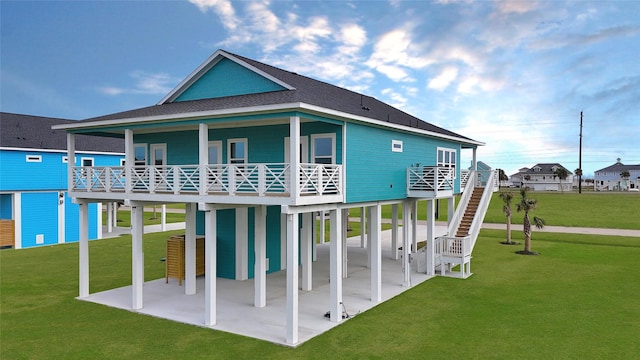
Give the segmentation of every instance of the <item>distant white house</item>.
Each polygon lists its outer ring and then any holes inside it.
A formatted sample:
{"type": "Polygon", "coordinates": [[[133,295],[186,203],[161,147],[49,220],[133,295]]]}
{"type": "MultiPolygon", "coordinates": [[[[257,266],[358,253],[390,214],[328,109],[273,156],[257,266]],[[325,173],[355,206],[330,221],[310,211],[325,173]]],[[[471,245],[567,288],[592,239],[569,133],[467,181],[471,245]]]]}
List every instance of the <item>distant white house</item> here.
{"type": "Polygon", "coordinates": [[[509,178],[510,186],[515,187],[520,187],[523,185],[524,177],[525,173],[530,169],[526,167],[524,167],[519,169],[517,173],[510,175],[509,178]]]}
{"type": "Polygon", "coordinates": [[[619,157],[616,162],[612,165],[596,171],[594,179],[595,183],[595,191],[628,191],[632,189],[640,189],[640,164],[634,165],[624,165],[619,157]],[[625,171],[629,173],[629,178],[622,176],[625,171]]]}
{"type": "MultiPolygon", "coordinates": [[[[520,169],[519,173],[511,176],[512,183],[514,179],[520,181],[519,185],[527,187],[532,190],[537,191],[570,191],[572,188],[574,174],[559,163],[539,163],[528,169],[526,168],[520,169]],[[560,179],[555,172],[559,169],[564,169],[567,173],[566,179],[560,179]]],[[[513,184],[518,185],[518,183],[513,184]]]]}

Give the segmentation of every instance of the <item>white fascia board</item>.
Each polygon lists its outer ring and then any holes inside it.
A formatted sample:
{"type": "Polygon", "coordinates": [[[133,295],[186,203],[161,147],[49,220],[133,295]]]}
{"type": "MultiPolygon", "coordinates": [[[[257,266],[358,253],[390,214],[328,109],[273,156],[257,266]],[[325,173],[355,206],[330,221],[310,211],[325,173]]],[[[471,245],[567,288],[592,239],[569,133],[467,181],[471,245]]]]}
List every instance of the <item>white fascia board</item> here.
{"type": "Polygon", "coordinates": [[[464,143],[470,145],[482,146],[486,145],[485,143],[473,140],[460,138],[434,132],[414,128],[378,120],[366,117],[359,116],[313,105],[301,103],[301,108],[304,109],[340,117],[348,121],[352,121],[354,120],[372,124],[382,127],[392,128],[398,130],[415,133],[432,137],[440,138],[464,143]]]}
{"type": "Polygon", "coordinates": [[[280,85],[289,90],[295,89],[294,87],[264,72],[228,53],[222,50],[218,50],[199,66],[188,76],[183,80],[179,84],[157,103],[158,106],[174,100],[187,88],[194,83],[204,74],[209,70],[224,57],[280,85]]]}
{"type": "Polygon", "coordinates": [[[252,107],[221,109],[179,114],[174,114],[143,117],[85,122],[78,124],[70,123],[51,126],[53,129],[76,130],[98,127],[120,126],[133,123],[138,124],[164,121],[187,120],[191,120],[199,118],[207,118],[234,115],[246,115],[254,113],[282,111],[289,110],[293,111],[300,110],[306,110],[308,111],[340,118],[346,121],[358,121],[375,125],[437,138],[451,140],[469,145],[484,146],[485,143],[473,140],[461,138],[391,123],[370,118],[356,115],[305,103],[298,102],[292,103],[254,106],[252,107]]]}
{"type": "Polygon", "coordinates": [[[289,103],[285,104],[264,105],[249,107],[214,110],[177,114],[160,115],[154,116],[106,120],[100,120],[88,122],[81,122],[77,124],[72,123],[56,125],[52,126],[52,129],[74,130],[79,130],[89,128],[96,128],[134,124],[138,125],[146,123],[182,120],[192,120],[200,118],[206,118],[219,117],[233,115],[247,115],[256,113],[280,111],[290,110],[295,111],[301,108],[302,103],[289,103]]]}
{"type": "MultiPolygon", "coordinates": [[[[47,149],[25,148],[1,147],[0,146],[0,150],[7,151],[16,151],[35,152],[58,153],[67,153],[67,149],[47,149]]],[[[125,155],[125,153],[113,152],[88,151],[76,150],[75,153],[78,154],[82,154],[105,155],[125,155]]]]}

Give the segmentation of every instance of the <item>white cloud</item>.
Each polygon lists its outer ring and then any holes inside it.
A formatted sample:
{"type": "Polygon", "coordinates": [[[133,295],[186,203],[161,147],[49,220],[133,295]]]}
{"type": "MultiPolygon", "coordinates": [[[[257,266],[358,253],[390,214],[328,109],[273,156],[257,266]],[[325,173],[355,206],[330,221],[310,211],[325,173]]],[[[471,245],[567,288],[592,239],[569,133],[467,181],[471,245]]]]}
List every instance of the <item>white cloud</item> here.
{"type": "Polygon", "coordinates": [[[452,81],[453,82],[457,77],[458,73],[458,68],[451,66],[447,66],[441,71],[439,75],[429,81],[428,88],[434,89],[440,91],[446,89],[452,81]]]}
{"type": "Polygon", "coordinates": [[[107,86],[98,88],[99,92],[107,95],[114,96],[124,94],[141,94],[164,95],[173,89],[180,79],[171,76],[165,73],[151,73],[137,70],[139,71],[132,71],[129,75],[136,83],[131,87],[125,88],[121,87],[107,86]]]}
{"type": "Polygon", "coordinates": [[[495,2],[496,6],[495,6],[497,10],[501,13],[516,13],[521,14],[529,12],[537,8],[538,5],[536,1],[515,1],[512,0],[508,1],[499,1],[495,2]]]}
{"type": "Polygon", "coordinates": [[[217,14],[219,15],[223,24],[227,29],[232,30],[236,29],[238,24],[238,20],[236,17],[234,8],[229,0],[189,0],[189,2],[195,5],[203,12],[205,12],[211,9],[217,14]]]}

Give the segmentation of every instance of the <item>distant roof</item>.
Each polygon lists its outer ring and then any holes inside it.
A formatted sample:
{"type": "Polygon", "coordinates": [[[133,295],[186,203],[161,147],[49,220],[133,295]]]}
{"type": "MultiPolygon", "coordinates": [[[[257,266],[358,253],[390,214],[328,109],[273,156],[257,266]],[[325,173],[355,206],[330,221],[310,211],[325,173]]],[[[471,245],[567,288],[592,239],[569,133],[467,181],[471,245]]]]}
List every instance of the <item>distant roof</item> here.
{"type": "Polygon", "coordinates": [[[522,172],[522,174],[554,174],[553,167],[557,167],[565,169],[569,175],[570,175],[574,174],[559,163],[539,163],[530,168],[526,172],[522,172]],[[539,172],[536,172],[534,169],[537,167],[541,168],[539,172]]]}
{"type": "Polygon", "coordinates": [[[640,164],[634,165],[625,165],[621,162],[617,162],[614,164],[599,170],[596,170],[596,172],[616,172],[636,170],[640,170],[640,164]]]}
{"type": "Polygon", "coordinates": [[[324,82],[271,66],[245,57],[227,52],[223,50],[218,50],[202,65],[157,105],[86,119],[85,121],[119,120],[176,115],[217,110],[282,104],[303,103],[375,120],[408,127],[466,140],[472,143],[481,145],[483,143],[426,122],[374,98],[324,82]],[[194,82],[188,80],[202,76],[207,69],[206,64],[210,64],[220,57],[224,57],[250,69],[259,71],[288,86],[283,90],[250,94],[188,101],[172,102],[174,97],[194,82]]]}
{"type": "MultiPolygon", "coordinates": [[[[51,126],[56,125],[74,123],[74,120],[55,118],[0,112],[0,147],[57,150],[67,150],[67,138],[65,130],[53,130],[51,126]]],[[[88,151],[103,152],[124,153],[124,140],[115,138],[99,137],[84,135],[76,135],[75,139],[76,151],[88,151]]]]}

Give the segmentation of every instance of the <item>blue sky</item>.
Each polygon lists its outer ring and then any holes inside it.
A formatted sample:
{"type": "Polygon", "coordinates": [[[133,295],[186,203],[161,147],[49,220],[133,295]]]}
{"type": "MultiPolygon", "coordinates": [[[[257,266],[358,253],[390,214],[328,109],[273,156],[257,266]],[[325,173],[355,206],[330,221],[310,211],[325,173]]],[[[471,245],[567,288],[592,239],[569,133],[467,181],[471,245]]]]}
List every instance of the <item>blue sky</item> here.
{"type": "MultiPolygon", "coordinates": [[[[455,1],[250,1],[203,0],[179,1],[9,1],[0,1],[1,30],[0,111],[75,119],[82,119],[155,104],[217,49],[223,49],[378,98],[424,120],[486,143],[478,152],[478,159],[511,173],[539,162],[559,162],[572,171],[578,167],[580,110],[584,112],[583,145],[583,168],[586,176],[621,159],[624,164],[640,164],[640,1],[455,1]]],[[[463,154],[465,163],[471,154],[463,154]]]]}

